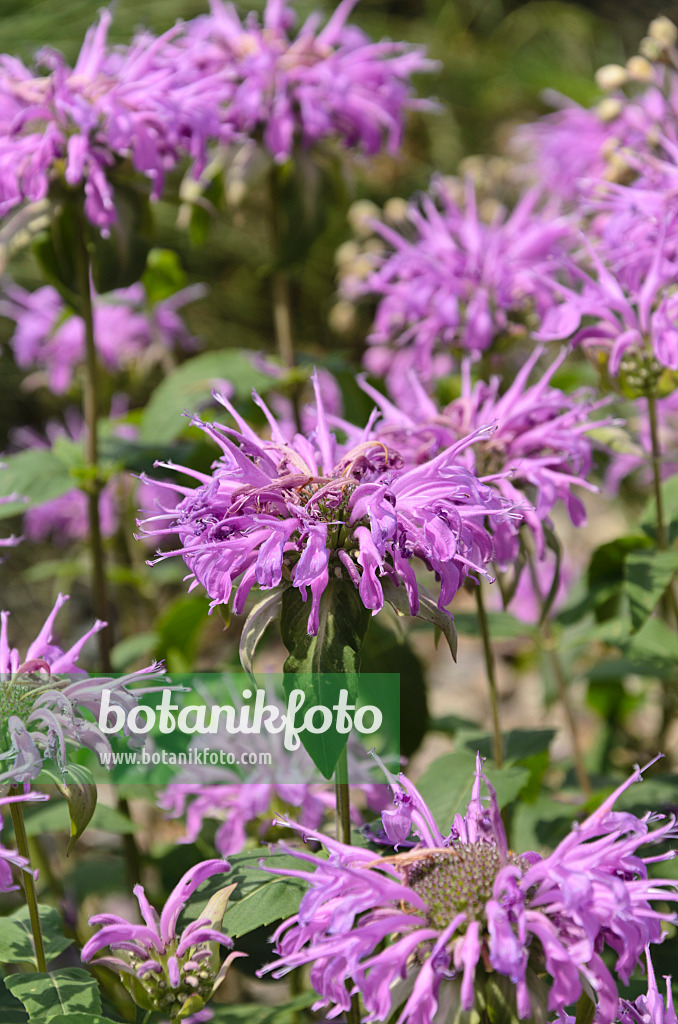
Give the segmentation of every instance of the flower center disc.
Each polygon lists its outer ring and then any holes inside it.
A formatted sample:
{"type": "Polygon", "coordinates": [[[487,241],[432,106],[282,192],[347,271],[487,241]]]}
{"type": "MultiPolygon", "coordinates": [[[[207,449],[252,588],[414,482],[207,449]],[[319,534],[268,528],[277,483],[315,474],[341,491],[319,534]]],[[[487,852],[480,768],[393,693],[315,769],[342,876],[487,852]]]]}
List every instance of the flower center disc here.
{"type": "Polygon", "coordinates": [[[427,904],[429,920],[432,926],[442,930],[448,925],[455,915],[464,911],[469,922],[481,918],[486,902],[492,898],[494,879],[503,865],[495,847],[489,843],[480,842],[472,844],[457,844],[447,852],[433,854],[410,866],[408,870],[408,884],[427,904]]]}

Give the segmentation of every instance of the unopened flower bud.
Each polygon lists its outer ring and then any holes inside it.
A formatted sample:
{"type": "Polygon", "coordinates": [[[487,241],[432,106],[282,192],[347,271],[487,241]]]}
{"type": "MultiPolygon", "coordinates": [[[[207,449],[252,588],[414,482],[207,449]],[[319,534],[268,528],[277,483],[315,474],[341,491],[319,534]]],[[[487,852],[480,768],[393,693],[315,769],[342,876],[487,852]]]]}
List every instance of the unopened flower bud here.
{"type": "Polygon", "coordinates": [[[654,77],[654,70],[650,61],[643,57],[638,55],[630,58],[627,62],[626,67],[630,78],[635,81],[646,82],[651,82],[654,77]]]}
{"type": "Polygon", "coordinates": [[[392,223],[401,223],[407,219],[408,205],[407,201],[401,197],[392,197],[386,203],[384,207],[384,215],[386,219],[392,223]]]}
{"type": "Polygon", "coordinates": [[[603,66],[596,71],[595,76],[596,83],[598,87],[606,91],[619,88],[626,84],[628,80],[628,76],[627,69],[617,64],[609,64],[603,66]]]}
{"type": "Polygon", "coordinates": [[[665,48],[659,41],[646,35],[641,41],[639,45],[639,52],[641,56],[652,62],[657,62],[662,58],[665,48]]]}
{"type": "Polygon", "coordinates": [[[607,97],[594,108],[600,120],[606,123],[615,120],[620,114],[623,108],[623,103],[619,99],[612,97],[607,97]]]}
{"type": "Polygon", "coordinates": [[[361,249],[358,243],[354,240],[350,240],[340,245],[335,252],[334,262],[337,267],[344,267],[349,264],[360,255],[361,249]]]}
{"type": "Polygon", "coordinates": [[[678,37],[678,29],[674,23],[666,16],[659,16],[652,21],[648,28],[648,36],[665,47],[675,46],[678,37]]]}
{"type": "Polygon", "coordinates": [[[354,305],[346,300],[339,300],[330,310],[328,314],[328,322],[331,329],[338,334],[346,334],[353,330],[356,324],[356,313],[354,305]]]}
{"type": "Polygon", "coordinates": [[[350,226],[354,233],[359,237],[365,238],[372,234],[372,229],[369,222],[373,220],[380,220],[382,212],[378,206],[370,200],[364,199],[355,201],[350,207],[347,215],[350,226]]]}

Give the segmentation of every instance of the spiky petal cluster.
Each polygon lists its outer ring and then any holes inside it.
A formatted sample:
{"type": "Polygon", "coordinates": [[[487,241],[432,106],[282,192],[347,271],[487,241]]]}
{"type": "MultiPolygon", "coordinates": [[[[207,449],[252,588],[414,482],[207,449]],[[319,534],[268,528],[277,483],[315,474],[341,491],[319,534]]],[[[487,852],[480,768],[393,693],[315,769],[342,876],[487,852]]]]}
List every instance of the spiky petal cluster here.
{"type": "Polygon", "coordinates": [[[317,427],[309,437],[298,434],[288,441],[258,395],[255,399],[267,415],[271,430],[270,442],[258,437],[223,396],[218,398],[235,419],[238,429],[194,421],[223,450],[210,475],[169,465],[198,480],[198,488],[167,485],[184,498],[173,510],[152,513],[141,523],[145,535],[177,535],[182,547],[157,557],[181,554],[194,578],[192,586],[202,585],[215,605],[229,603],[236,579],[240,581],[233,598],[233,610],[240,615],[252,586],[268,591],[286,581],[298,589],[305,601],[310,589],[309,634],[318,634],[320,599],[331,577],[352,581],[365,607],[375,613],[384,606],[383,578],[406,588],[411,615],[419,612],[419,593],[412,563],[418,557],[440,580],[438,607],[445,609],[470,571],[485,573],[494,549],[484,521],[488,515],[502,519],[516,514],[509,504],[458,463],[458,454],[474,437],[447,449],[426,464],[401,471],[398,454],[370,436],[368,427],[353,448],[343,451],[329,431],[316,378],[317,427]]]}
{"type": "Polygon", "coordinates": [[[287,0],[268,0],[261,19],[252,11],[242,23],[233,5],[211,0],[211,14],[189,23],[185,41],[187,57],[195,62],[197,75],[208,69],[221,79],[222,120],[239,135],[260,140],[275,160],[281,163],[290,157],[296,144],[307,148],[323,140],[339,140],[345,147],[376,155],[383,147],[393,154],[400,148],[406,109],[432,106],[414,98],[411,80],[414,73],[433,70],[438,64],[426,59],[424,48],[385,40],[375,43],[359,28],[345,23],[358,0],[341,0],[323,28],[319,14],[313,14],[296,30],[296,13],[287,0]]]}
{"type": "MultiPolygon", "coordinates": [[[[12,867],[20,873],[24,871],[30,871],[28,860],[15,851],[5,848],[0,841],[0,892],[8,892],[20,888],[15,883],[12,872],[12,867]]],[[[48,794],[30,792],[26,794],[0,796],[0,812],[12,804],[48,800],[48,794]]],[[[0,815],[0,830],[2,825],[2,819],[0,815]]]]}
{"type": "Polygon", "coordinates": [[[413,829],[419,843],[403,853],[378,858],[369,850],[351,848],[320,834],[298,829],[327,848],[329,860],[306,851],[288,850],[308,867],[278,872],[301,878],[310,885],[296,916],[281,924],[275,936],[278,959],[267,968],[278,975],[303,964],[311,964],[311,980],[331,1017],[349,1009],[351,991],[360,993],[369,1021],[385,1020],[398,1010],[400,1023],[425,1024],[454,1017],[455,1008],[472,1009],[487,966],[512,983],[518,1018],[525,1019],[534,1011],[557,1013],[578,1000],[584,981],[595,992],[599,1024],[610,1024],[616,1018],[618,999],[615,982],[600,954],[606,946],[619,976],[626,982],[647,945],[661,940],[661,923],[676,916],[652,906],[653,900],[678,900],[674,880],[648,879],[647,865],[674,855],[643,856],[639,850],[678,835],[674,818],[653,830],[649,828],[660,816],[648,814],[643,818],[614,811],[615,800],[642,776],[639,768],[544,859],[535,853],[510,854],[494,791],[482,774],[482,761],[478,758],[471,800],[465,815],[456,815],[450,834],[441,834],[427,805],[408,779],[392,780],[396,805],[382,817],[391,842],[402,843],[413,829]],[[485,808],[481,794],[482,781],[490,792],[489,806],[485,808]]]}
{"type": "MultiPolygon", "coordinates": [[[[375,428],[375,436],[398,451],[408,463],[421,464],[480,428],[490,426],[495,428],[461,453],[458,461],[514,504],[535,506],[522,508],[524,521],[534,535],[539,558],[545,557],[544,525],[558,500],[565,505],[575,526],[586,522],[585,507],[574,489],[597,490],[588,478],[592,468],[593,445],[588,432],[610,421],[591,419],[604,402],[596,401],[586,389],[568,394],[550,382],[568,354],[564,350],[532,385],[529,380],[544,351],[542,345],[535,349],[503,392],[500,377],[473,383],[467,359],[462,365],[462,395],[442,409],[426,392],[413,372],[391,386],[392,403],[363,381],[362,387],[379,405],[383,416],[375,428]]],[[[509,522],[493,525],[498,560],[507,563],[516,558],[516,528],[509,522]]]]}
{"type": "MultiPolygon", "coordinates": [[[[136,706],[136,697],[130,686],[162,675],[163,671],[157,664],[119,678],[88,678],[77,666],[78,657],[87,640],[106,625],[99,620],[65,652],[52,641],[53,625],[59,610],[68,598],[60,594],[39,634],[22,658],[17,649],[9,647],[8,632],[9,611],[0,613],[0,783],[23,784],[35,779],[40,773],[44,759],[49,758],[63,771],[65,766],[68,746],[85,746],[99,753],[111,753],[109,738],[83,712],[90,712],[97,721],[103,692],[109,690],[113,699],[128,712],[136,706]],[[71,674],[82,677],[68,681],[71,674]]],[[[143,742],[142,737],[127,733],[130,744],[143,742]]],[[[149,692],[147,685],[135,693],[149,692]]]]}
{"type": "Polygon", "coordinates": [[[553,292],[540,278],[556,271],[570,232],[567,220],[538,208],[540,197],[536,191],[528,192],[510,214],[500,208],[487,222],[480,214],[473,186],[467,184],[465,204],[457,203],[442,180],[434,180],[430,191],[408,205],[406,228],[401,232],[376,221],[373,228],[386,244],[382,255],[374,255],[375,270],[363,280],[343,279],[344,292],[353,298],[362,293],[377,296],[378,304],[365,365],[377,374],[388,370],[392,380],[408,368],[414,368],[427,384],[435,377],[436,353],[462,351],[476,355],[488,349],[499,336],[508,332],[524,334],[527,320],[542,316],[555,302],[553,292]],[[384,346],[396,349],[396,360],[392,355],[384,346]]]}
{"type": "MultiPolygon", "coordinates": [[[[128,288],[115,291],[104,297],[95,296],[93,310],[96,348],[102,365],[111,372],[131,371],[146,372],[157,363],[166,365],[173,349],[194,350],[199,342],[190,335],[178,312],[183,306],[205,294],[201,285],[183,289],[150,307],[142,284],[138,283],[128,288]]],[[[51,391],[62,395],[71,387],[76,369],[83,364],[85,351],[85,322],[78,316],[69,314],[65,303],[53,287],[47,285],[31,293],[12,282],[5,284],[0,302],[0,315],[15,321],[16,327],[9,343],[18,367],[42,372],[51,391]]]]}
{"type": "Polygon", "coordinates": [[[126,48],[112,48],[106,43],[112,15],[105,9],[87,34],[74,67],[70,67],[59,53],[45,49],[36,55],[37,70],[27,68],[19,59],[5,55],[0,58],[0,216],[22,202],[44,199],[55,176],[62,176],[68,186],[84,187],[86,217],[97,226],[107,230],[116,220],[114,193],[109,177],[116,164],[126,160],[152,182],[152,196],[160,196],[165,175],[185,153],[201,163],[208,138],[225,133],[219,122],[209,75],[186,77],[185,69],[162,57],[162,52],[177,29],[157,39],[143,33],[126,48]]]}
{"type": "Polygon", "coordinates": [[[112,955],[97,958],[94,962],[119,973],[137,1003],[145,1009],[169,1012],[171,1020],[184,1019],[193,1010],[199,1012],[223,978],[231,961],[244,953],[231,953],[221,965],[217,944],[232,947],[232,940],[220,930],[229,890],[222,890],[206,906],[199,917],[177,934],[178,920],[189,899],[205,880],[229,870],[229,863],[219,860],[208,860],[198,864],[185,873],[168,898],[160,915],[150,904],[141,885],[135,885],[134,890],[144,924],[134,924],[115,914],[103,913],[90,918],[90,924],[101,927],[83,947],[81,958],[87,963],[101,950],[108,947],[112,955]]]}

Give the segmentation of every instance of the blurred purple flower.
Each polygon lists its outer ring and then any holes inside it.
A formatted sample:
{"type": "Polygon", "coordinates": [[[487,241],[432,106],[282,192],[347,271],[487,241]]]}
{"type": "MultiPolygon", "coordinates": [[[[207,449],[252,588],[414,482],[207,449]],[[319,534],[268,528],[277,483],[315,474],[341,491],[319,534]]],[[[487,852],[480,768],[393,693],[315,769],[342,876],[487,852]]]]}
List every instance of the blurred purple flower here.
{"type": "MultiPolygon", "coordinates": [[[[12,535],[8,537],[0,537],[0,548],[6,548],[15,547],[22,541],[23,537],[19,537],[12,535]]],[[[16,493],[0,496],[0,505],[19,503],[28,500],[16,493]]],[[[6,468],[5,463],[0,463],[0,471],[6,468]]],[[[2,564],[2,559],[0,559],[0,564],[2,564]]]]}
{"type": "Polygon", "coordinates": [[[641,818],[613,810],[615,802],[641,775],[639,768],[547,856],[510,853],[493,789],[482,774],[482,760],[478,758],[471,800],[464,816],[457,814],[449,835],[441,834],[427,805],[407,778],[391,779],[395,807],[381,816],[393,844],[402,843],[413,829],[420,842],[405,852],[382,858],[297,826],[302,835],[325,846],[330,859],[280,844],[289,854],[308,864],[308,869],[274,870],[278,874],[301,878],[309,884],[297,915],[283,923],[274,935],[279,959],[265,969],[279,975],[304,964],[311,964],[311,982],[321,997],[315,1008],[331,1007],[330,1017],[350,1009],[350,992],[359,992],[367,1012],[366,1021],[385,1020],[400,1009],[400,1024],[431,1024],[435,1020],[453,1019],[456,1009],[472,1010],[481,971],[491,970],[511,981],[518,1018],[527,1018],[533,1010],[559,1012],[577,1000],[585,982],[595,992],[599,1024],[609,1024],[616,1018],[618,1003],[616,983],[600,955],[605,946],[615,961],[615,971],[626,982],[648,944],[661,941],[661,921],[675,921],[675,914],[652,907],[654,900],[678,900],[675,880],[649,879],[646,865],[673,857],[675,852],[641,857],[639,848],[678,836],[674,817],[651,832],[649,826],[663,816],[648,814],[641,818]],[[486,808],[480,791],[483,781],[490,795],[486,808]],[[547,986],[536,975],[546,975],[547,986]]]}
{"type": "Polygon", "coordinates": [[[197,79],[180,64],[163,58],[163,51],[180,29],[176,28],[157,39],[146,33],[137,36],[129,46],[110,48],[106,42],[112,13],[103,9],[96,24],[89,29],[74,67],[69,67],[59,53],[45,48],[36,55],[37,70],[28,69],[19,59],[5,55],[0,58],[0,216],[22,202],[44,199],[54,178],[61,175],[68,186],[84,186],[86,217],[104,231],[116,221],[115,196],[108,176],[117,164],[128,159],[135,170],[150,179],[152,199],[161,196],[165,174],[185,155],[189,155],[201,170],[208,140],[225,133],[217,115],[213,83],[206,71],[197,79]]]}
{"type": "MultiPolygon", "coordinates": [[[[16,852],[5,848],[0,841],[0,893],[17,890],[19,886],[15,884],[11,868],[17,869],[19,873],[30,870],[30,866],[28,860],[16,852]]],[[[0,796],[0,811],[13,803],[41,801],[49,799],[48,794],[31,792],[26,794],[0,796]]],[[[0,831],[2,826],[2,819],[0,815],[0,831]]],[[[37,877],[37,870],[32,873],[37,877]]]]}
{"type": "Polygon", "coordinates": [[[261,19],[252,11],[242,23],[233,5],[211,0],[211,14],[188,23],[186,35],[179,43],[199,75],[207,71],[220,79],[221,118],[230,133],[259,139],[277,162],[287,161],[297,143],[307,148],[321,141],[338,139],[348,148],[359,149],[372,156],[384,148],[395,154],[401,145],[406,109],[433,107],[432,102],[415,99],[411,75],[436,69],[438,63],[426,59],[424,48],[386,40],[375,43],[358,27],[345,24],[358,0],[341,0],[325,26],[320,28],[321,16],[313,13],[295,33],[296,13],[286,0],[268,0],[261,19]]]}
{"type": "Polygon", "coordinates": [[[639,996],[635,1001],[621,1000],[619,1020],[620,1024],[678,1024],[678,1018],[674,1008],[670,977],[666,978],[666,1001],[661,995],[658,990],[649,948],[646,951],[648,983],[648,990],[646,995],[639,996]]]}
{"type": "Polygon", "coordinates": [[[377,296],[378,305],[364,365],[396,382],[406,368],[414,368],[428,385],[440,370],[435,356],[460,350],[475,356],[486,350],[505,332],[525,334],[527,320],[541,316],[556,303],[552,288],[541,279],[557,273],[571,233],[567,220],[539,207],[541,195],[537,190],[528,191],[510,214],[500,207],[489,221],[482,220],[473,186],[467,182],[464,206],[455,201],[442,180],[434,179],[430,191],[408,206],[407,226],[401,233],[377,221],[372,227],[388,246],[381,255],[373,255],[374,271],[361,281],[346,275],[341,283],[345,294],[353,299],[361,294],[377,296]]]}
{"type": "Polygon", "coordinates": [[[96,958],[93,963],[106,966],[118,973],[141,1008],[169,1012],[171,1020],[184,1019],[192,1011],[199,1013],[223,979],[230,963],[245,953],[231,952],[221,966],[218,945],[232,947],[232,940],[220,930],[228,896],[232,888],[222,890],[211,899],[198,917],[177,934],[178,920],[188,901],[204,881],[231,869],[225,860],[207,860],[196,865],[185,873],[168,898],[160,915],[150,904],[141,885],[135,885],[133,892],[137,899],[144,925],[133,924],[118,915],[106,913],[90,917],[90,925],[102,926],[83,947],[81,957],[86,963],[107,946],[113,955],[96,958]]]}
{"type": "Polygon", "coordinates": [[[425,464],[400,472],[400,458],[366,429],[363,438],[349,450],[341,450],[329,430],[316,376],[317,427],[309,437],[298,434],[288,441],[260,398],[255,399],[268,417],[272,438],[267,442],[257,436],[224,397],[219,399],[236,421],[238,429],[192,420],[223,449],[211,476],[184,467],[162,464],[197,479],[199,486],[194,489],[172,483],[168,488],[184,497],[174,509],[151,512],[141,523],[142,535],[178,536],[181,548],[158,554],[159,559],[181,554],[194,578],[191,588],[202,585],[215,605],[229,603],[235,580],[241,578],[233,603],[234,614],[241,614],[249,591],[256,583],[263,591],[279,587],[285,575],[306,599],[311,588],[308,634],[317,634],[320,599],[331,576],[344,576],[358,588],[363,605],[375,613],[384,606],[382,576],[405,586],[412,616],[419,612],[419,593],[412,560],[418,557],[440,580],[438,607],[445,609],[471,570],[488,576],[486,566],[493,554],[491,538],[485,526],[485,517],[518,518],[511,505],[458,464],[458,452],[476,438],[468,438],[425,464]]]}
{"type": "MultiPolygon", "coordinates": [[[[94,296],[94,323],[97,352],[103,366],[110,372],[147,372],[155,364],[167,364],[168,355],[177,347],[190,352],[198,347],[198,340],[191,336],[178,313],[180,307],[204,295],[203,285],[189,286],[150,307],[142,283],[136,283],[130,287],[112,292],[105,297],[94,296]]],[[[22,369],[44,371],[50,391],[62,395],[71,387],[76,369],[83,364],[85,353],[84,321],[77,315],[69,315],[67,306],[53,287],[47,285],[31,293],[12,282],[6,282],[0,302],[0,315],[16,322],[16,328],[9,342],[17,364],[22,369]]]]}
{"type": "MultiPolygon", "coordinates": [[[[87,640],[106,625],[98,620],[67,652],[54,644],[52,635],[55,618],[68,597],[60,594],[37,638],[32,642],[23,659],[17,649],[9,647],[8,630],[9,611],[0,614],[0,783],[26,784],[39,776],[44,758],[50,758],[63,773],[65,768],[68,746],[86,746],[98,754],[111,752],[110,740],[83,712],[88,711],[98,720],[103,690],[109,690],[112,701],[124,708],[126,714],[137,705],[136,695],[155,690],[147,685],[133,692],[129,687],[140,682],[145,684],[164,674],[164,669],[154,664],[145,669],[114,679],[105,677],[89,678],[77,665],[79,655],[87,640]],[[73,681],[67,678],[71,675],[81,676],[73,681]]],[[[145,738],[129,731],[125,724],[125,733],[131,746],[142,745],[145,738]]]]}

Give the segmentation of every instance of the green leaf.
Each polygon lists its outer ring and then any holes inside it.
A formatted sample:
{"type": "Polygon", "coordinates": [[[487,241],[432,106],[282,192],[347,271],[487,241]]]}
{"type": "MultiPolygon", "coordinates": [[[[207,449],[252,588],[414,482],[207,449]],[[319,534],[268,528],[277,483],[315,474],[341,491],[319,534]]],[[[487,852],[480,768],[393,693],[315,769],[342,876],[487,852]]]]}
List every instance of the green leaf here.
{"type": "Polygon", "coordinates": [[[31,1021],[44,1020],[49,1020],[49,1024],[120,1024],[107,1017],[104,1017],[99,1014],[92,1013],[76,1012],[76,1013],[60,1014],[46,1018],[31,1018],[31,1021]]]}
{"type": "MultiPolygon", "coordinates": [[[[672,544],[678,537],[678,473],[663,481],[661,486],[662,494],[664,515],[669,543],[672,544]]],[[[642,513],[641,526],[648,536],[656,541],[656,499],[651,497],[642,513]]]]}
{"type": "Polygon", "coordinates": [[[92,277],[95,289],[100,295],[116,289],[128,287],[138,281],[143,274],[152,239],[153,221],[149,199],[139,189],[131,185],[115,183],[113,200],[116,212],[116,218],[105,238],[95,227],[89,230],[89,243],[92,277]]]}
{"type": "Polygon", "coordinates": [[[57,1015],[68,1015],[80,1011],[95,1013],[101,1013],[101,1003],[97,984],[91,974],[79,968],[64,968],[48,973],[16,974],[4,979],[6,986],[17,999],[24,1005],[31,1021],[46,1022],[57,1015]]]}
{"type": "MultiPolygon", "coordinates": [[[[70,832],[70,825],[67,810],[63,804],[56,802],[49,806],[43,807],[38,810],[25,813],[26,834],[30,837],[49,832],[65,831],[70,832]]],[[[98,803],[90,822],[90,827],[115,834],[126,834],[136,832],[139,827],[114,808],[98,803]]]]}
{"type": "Polygon", "coordinates": [[[0,505],[0,518],[5,518],[58,497],[74,489],[75,483],[69,472],[68,466],[48,449],[33,448],[13,455],[3,456],[1,461],[6,468],[0,470],[0,498],[15,494],[27,500],[7,505],[0,505]]]}
{"type": "Polygon", "coordinates": [[[187,285],[187,279],[178,255],[174,250],[154,248],[149,251],[142,280],[149,303],[153,305],[168,298],[187,285]]]}
{"type": "Polygon", "coordinates": [[[674,670],[678,657],[678,635],[662,621],[656,617],[647,620],[643,627],[635,634],[624,647],[624,651],[627,657],[631,659],[637,658],[641,661],[648,659],[657,659],[660,665],[665,666],[673,664],[674,670]]]}
{"type": "Polygon", "coordinates": [[[5,1024],[27,1024],[28,1018],[22,1004],[12,996],[5,986],[4,980],[0,979],[0,1020],[5,1024]]]}
{"type": "Polygon", "coordinates": [[[317,993],[308,991],[301,994],[292,1000],[281,1005],[271,1006],[259,1003],[232,1004],[227,1006],[211,1004],[210,1008],[214,1014],[210,1024],[258,1024],[296,1024],[300,1019],[299,1011],[308,1008],[317,998],[317,993]]]}
{"type": "Polygon", "coordinates": [[[359,653],[372,615],[364,605],[356,588],[347,580],[334,580],[329,583],[320,598],[319,625],[317,636],[308,635],[308,624],[311,607],[311,594],[304,602],[298,587],[289,588],[283,595],[281,626],[282,640],[289,653],[284,666],[284,672],[309,674],[328,673],[357,673],[359,666],[359,653]]]}
{"type": "Polygon", "coordinates": [[[39,778],[41,782],[46,781],[55,785],[58,792],[65,798],[70,818],[70,839],[66,853],[68,857],[77,840],[83,833],[93,817],[97,804],[97,787],[89,769],[79,764],[67,763],[62,774],[58,767],[44,763],[39,778]]]}
{"type": "MultiPolygon", "coordinates": [[[[447,640],[454,662],[457,657],[457,634],[454,620],[451,615],[439,608],[435,599],[423,586],[419,584],[419,611],[417,617],[433,624],[435,628],[440,630],[447,640]]],[[[399,615],[407,616],[411,614],[408,594],[404,585],[396,586],[388,577],[381,580],[384,597],[399,615]]]]}
{"type": "MultiPolygon", "coordinates": [[[[299,879],[271,874],[260,867],[260,861],[269,867],[298,870],[300,862],[295,857],[275,851],[245,851],[228,857],[231,870],[227,876],[230,883],[238,883],[230,898],[223,919],[223,930],[232,937],[237,938],[255,930],[296,914],[302,897],[306,889],[306,883],[299,879]]],[[[191,899],[183,916],[188,921],[198,919],[204,909],[206,897],[220,889],[221,879],[197,894],[191,899]]]]}
{"type": "MultiPolygon", "coordinates": [[[[469,753],[459,751],[444,755],[432,762],[419,781],[417,787],[430,809],[439,827],[444,834],[448,832],[456,813],[465,814],[470,798],[475,774],[475,758],[469,753]]],[[[505,765],[500,768],[492,767],[487,771],[487,775],[496,792],[500,808],[512,802],[529,779],[530,773],[527,768],[515,765],[505,765]]]]}
{"type": "Polygon", "coordinates": [[[278,589],[256,604],[249,614],[242,630],[239,648],[240,661],[244,670],[253,678],[253,659],[259,642],[268,626],[281,617],[283,594],[283,589],[278,589]]]}
{"type": "MultiPolygon", "coordinates": [[[[316,636],[309,635],[308,626],[311,598],[304,602],[298,588],[288,588],[282,596],[281,635],[289,654],[284,666],[284,687],[288,700],[293,690],[301,690],[304,695],[304,704],[298,713],[300,718],[305,709],[321,705],[331,708],[338,702],[340,688],[347,689],[349,703],[355,705],[358,695],[359,654],[371,617],[353,584],[343,579],[330,582],[320,597],[319,608],[319,628],[316,636]]],[[[350,734],[336,730],[333,725],[322,733],[301,732],[301,742],[316,766],[327,779],[331,777],[350,734]]]]}
{"type": "Polygon", "coordinates": [[[279,384],[273,377],[256,369],[252,360],[252,354],[245,351],[228,349],[214,352],[205,352],[184,362],[164,379],[154,392],[146,407],[141,423],[140,437],[142,441],[162,444],[176,440],[186,427],[187,421],[182,414],[186,411],[193,414],[209,402],[212,390],[217,389],[226,381],[232,386],[237,397],[249,397],[253,389],[262,393],[279,384]]]}
{"type": "Polygon", "coordinates": [[[651,549],[628,552],[624,564],[625,586],[629,599],[633,632],[639,630],[654,611],[678,569],[678,551],[674,550],[667,551],[651,549]]]}
{"type": "MultiPolygon", "coordinates": [[[[0,963],[31,963],[37,968],[33,939],[28,909],[25,905],[11,915],[0,919],[0,963]]],[[[64,936],[60,915],[53,907],[39,905],[39,913],[41,928],[47,961],[52,960],[71,945],[72,941],[64,936]]]]}
{"type": "MultiPolygon", "coordinates": [[[[502,611],[486,611],[491,636],[495,639],[508,639],[528,636],[534,633],[533,627],[517,618],[508,612],[502,611]]],[[[454,622],[458,632],[463,635],[479,636],[479,629],[477,615],[472,612],[454,612],[454,622]]]]}
{"type": "Polygon", "coordinates": [[[625,592],[625,561],[631,553],[638,552],[651,547],[651,542],[644,534],[625,536],[599,546],[592,554],[587,574],[588,588],[589,592],[585,604],[594,611],[596,619],[600,622],[619,616],[622,596],[625,592]]]}

